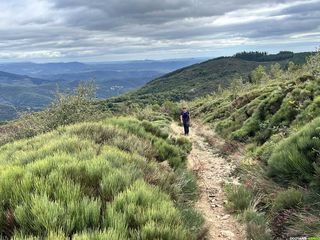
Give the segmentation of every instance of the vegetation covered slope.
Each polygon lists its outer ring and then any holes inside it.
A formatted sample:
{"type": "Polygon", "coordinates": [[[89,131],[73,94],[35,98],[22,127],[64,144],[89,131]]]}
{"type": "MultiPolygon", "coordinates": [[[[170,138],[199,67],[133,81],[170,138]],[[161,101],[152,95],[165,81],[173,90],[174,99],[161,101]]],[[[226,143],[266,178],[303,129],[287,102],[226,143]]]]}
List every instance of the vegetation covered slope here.
{"type": "Polygon", "coordinates": [[[140,121],[133,118],[111,118],[95,123],[82,123],[59,128],[51,132],[4,145],[0,149],[0,235],[17,239],[37,239],[41,238],[62,239],[68,237],[75,239],[195,239],[201,227],[201,218],[187,206],[196,198],[196,187],[192,176],[183,169],[185,158],[185,150],[190,151],[190,143],[185,139],[168,139],[168,135],[147,121],[140,121]],[[157,163],[167,160],[174,171],[168,166],[157,163]]]}
{"type": "Polygon", "coordinates": [[[262,212],[266,212],[273,238],[286,239],[291,236],[316,236],[320,234],[320,206],[318,201],[320,192],[319,172],[320,166],[320,73],[320,54],[318,53],[309,59],[307,64],[300,66],[291,65],[287,72],[273,66],[270,73],[260,67],[251,74],[257,77],[255,84],[244,83],[239,79],[234,81],[229,89],[213,95],[201,98],[193,102],[192,112],[209,124],[222,136],[228,139],[246,144],[248,152],[248,158],[252,158],[257,161],[245,161],[240,169],[243,182],[245,187],[236,187],[228,189],[230,200],[234,201],[233,210],[242,212],[242,218],[248,222],[248,233],[251,239],[269,239],[265,225],[265,218],[262,212]],[[258,202],[252,203],[253,197],[252,192],[257,196],[258,202]],[[241,198],[245,204],[240,206],[241,198]]]}
{"type": "Polygon", "coordinates": [[[186,67],[165,75],[150,82],[140,89],[134,92],[120,96],[120,97],[105,101],[108,103],[135,102],[147,104],[156,103],[162,103],[167,100],[175,101],[184,100],[189,100],[217,91],[220,87],[224,87],[228,86],[235,76],[241,77],[246,81],[250,81],[250,72],[260,65],[262,65],[268,68],[273,64],[280,63],[282,67],[285,67],[289,61],[300,63],[304,63],[307,55],[312,53],[299,53],[295,54],[291,52],[291,54],[285,56],[279,55],[264,55],[266,61],[262,61],[256,57],[254,53],[247,53],[254,56],[249,59],[242,59],[241,56],[227,57],[216,58],[205,62],[186,67]]]}

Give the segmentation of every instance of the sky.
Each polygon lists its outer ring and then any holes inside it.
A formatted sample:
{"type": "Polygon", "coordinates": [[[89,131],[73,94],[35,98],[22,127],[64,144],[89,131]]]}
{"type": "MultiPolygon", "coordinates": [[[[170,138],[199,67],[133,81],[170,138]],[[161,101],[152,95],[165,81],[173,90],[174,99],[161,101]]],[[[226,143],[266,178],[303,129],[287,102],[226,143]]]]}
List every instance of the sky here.
{"type": "Polygon", "coordinates": [[[304,51],[312,51],[320,46],[320,0],[225,0],[221,1],[213,0],[9,0],[0,0],[0,61],[32,61],[41,62],[64,61],[105,61],[151,59],[161,59],[228,56],[241,51],[259,50],[274,53],[281,50],[304,51]]]}

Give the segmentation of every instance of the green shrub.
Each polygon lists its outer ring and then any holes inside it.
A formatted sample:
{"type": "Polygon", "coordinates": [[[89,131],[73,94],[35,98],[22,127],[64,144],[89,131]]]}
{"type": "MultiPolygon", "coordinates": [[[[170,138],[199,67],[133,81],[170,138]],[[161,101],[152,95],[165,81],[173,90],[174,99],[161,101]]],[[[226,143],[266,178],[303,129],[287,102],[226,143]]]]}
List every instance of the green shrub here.
{"type": "Polygon", "coordinates": [[[272,238],[268,229],[267,225],[267,221],[263,213],[259,213],[256,211],[252,209],[246,209],[241,215],[241,219],[246,225],[246,229],[247,239],[252,240],[271,240],[272,238]]]}
{"type": "Polygon", "coordinates": [[[55,239],[70,237],[82,239],[191,239],[195,238],[186,227],[186,225],[194,229],[200,229],[202,224],[195,213],[191,213],[197,221],[193,223],[187,221],[182,214],[183,209],[189,208],[195,200],[196,185],[192,175],[181,170],[175,172],[170,168],[160,165],[155,161],[156,157],[166,160],[176,167],[181,166],[183,159],[181,155],[182,148],[187,146],[188,142],[183,140],[180,146],[168,139],[164,139],[145,130],[140,121],[130,118],[115,118],[95,123],[84,123],[58,128],[57,130],[28,139],[18,141],[0,147],[0,236],[8,235],[8,231],[15,230],[14,239],[55,239]],[[7,213],[13,212],[15,220],[8,229],[7,213]],[[120,210],[115,207],[122,205],[120,210]]]}
{"type": "Polygon", "coordinates": [[[147,139],[147,140],[151,141],[154,148],[156,152],[155,157],[158,161],[168,161],[171,167],[176,168],[182,165],[186,158],[186,156],[182,154],[180,150],[176,147],[171,144],[169,140],[160,138],[155,138],[155,135],[152,134],[145,129],[140,122],[135,119],[121,118],[112,118],[105,123],[109,124],[113,124],[120,127],[141,138],[147,139]]]}
{"type": "Polygon", "coordinates": [[[282,136],[278,134],[275,134],[271,136],[270,139],[261,146],[260,145],[256,151],[256,156],[260,159],[265,163],[267,163],[268,160],[272,154],[274,150],[277,146],[278,144],[283,138],[282,136]]]}
{"type": "Polygon", "coordinates": [[[300,207],[302,206],[304,197],[303,193],[299,190],[291,188],[288,189],[288,190],[278,193],[273,203],[273,207],[274,211],[279,212],[282,210],[295,208],[300,207]]]}
{"type": "Polygon", "coordinates": [[[103,198],[103,199],[112,200],[111,197],[115,196],[119,193],[124,190],[129,186],[130,182],[130,175],[126,172],[122,170],[118,170],[118,169],[112,172],[111,172],[107,175],[103,176],[101,182],[101,194],[103,198]]]}
{"type": "Polygon", "coordinates": [[[126,226],[128,233],[130,239],[156,239],[189,239],[190,233],[183,225],[179,211],[175,209],[173,204],[169,200],[168,196],[163,194],[156,188],[152,188],[142,181],[140,179],[124,192],[119,194],[108,208],[106,212],[106,226],[116,229],[120,227],[126,226]]]}
{"type": "Polygon", "coordinates": [[[176,172],[178,179],[179,184],[181,188],[183,197],[181,199],[186,203],[192,203],[198,198],[199,194],[198,190],[197,181],[196,177],[189,171],[184,170],[182,169],[178,169],[176,172]]]}
{"type": "MultiPolygon", "coordinates": [[[[238,129],[242,126],[241,123],[238,122],[238,118],[237,121],[234,121],[229,118],[218,122],[215,128],[215,131],[220,135],[224,137],[229,137],[230,133],[237,130],[238,129]]],[[[237,138],[236,136],[235,138],[237,138]]]]}
{"type": "Polygon", "coordinates": [[[295,182],[299,184],[310,183],[314,180],[314,175],[315,171],[313,163],[317,161],[318,157],[317,149],[320,149],[320,118],[318,118],[313,121],[307,125],[298,132],[292,135],[287,139],[283,140],[274,151],[273,153],[268,161],[269,169],[269,174],[279,181],[286,182],[291,181],[295,182]]]}
{"type": "Polygon", "coordinates": [[[182,160],[180,156],[180,154],[179,149],[171,145],[164,141],[158,140],[154,143],[154,145],[157,150],[157,160],[162,161],[163,161],[167,160],[172,167],[177,168],[180,166],[181,166],[182,160]]]}
{"type": "Polygon", "coordinates": [[[238,130],[234,132],[230,135],[232,139],[245,142],[248,138],[255,136],[256,132],[258,132],[260,129],[260,124],[261,120],[256,116],[253,116],[244,122],[244,125],[238,130]]]}
{"type": "Polygon", "coordinates": [[[225,187],[226,194],[228,201],[226,205],[226,208],[230,211],[235,212],[239,212],[243,211],[251,206],[253,199],[253,194],[242,185],[234,185],[230,184],[225,187]]]}
{"type": "Polygon", "coordinates": [[[189,208],[184,208],[180,209],[181,213],[181,216],[186,225],[186,226],[192,234],[194,239],[200,239],[201,235],[202,235],[204,230],[203,227],[205,221],[202,215],[202,214],[195,210],[191,207],[187,207],[189,208]]]}
{"type": "Polygon", "coordinates": [[[113,229],[109,229],[107,230],[99,231],[85,232],[77,234],[74,235],[72,239],[75,240],[85,240],[89,239],[96,240],[118,240],[122,239],[124,240],[128,239],[125,234],[121,231],[117,231],[113,229]]]}
{"type": "Polygon", "coordinates": [[[242,127],[238,130],[232,133],[231,136],[234,140],[244,141],[257,135],[256,140],[260,143],[264,143],[271,135],[271,131],[269,128],[269,120],[274,113],[278,113],[278,110],[283,99],[285,95],[282,91],[275,90],[270,95],[260,102],[257,108],[251,117],[244,122],[242,127]]]}
{"type": "Polygon", "coordinates": [[[317,96],[305,109],[305,110],[300,113],[299,114],[294,122],[294,124],[301,126],[311,121],[320,115],[320,96],[317,96]]]}
{"type": "Polygon", "coordinates": [[[174,138],[173,140],[174,144],[178,146],[182,151],[182,153],[184,153],[186,155],[191,152],[192,148],[192,144],[190,140],[188,138],[184,137],[180,137],[178,138],[174,138]]]}
{"type": "Polygon", "coordinates": [[[8,131],[0,136],[0,145],[4,144],[10,141],[33,136],[56,129],[56,128],[70,124],[87,121],[96,121],[105,117],[109,114],[109,113],[100,111],[95,103],[95,87],[93,82],[89,82],[87,83],[81,83],[74,92],[67,94],[58,93],[55,100],[44,111],[29,113],[22,113],[18,120],[8,125],[8,131]]]}
{"type": "MultiPolygon", "coordinates": [[[[58,232],[49,232],[46,236],[42,236],[46,238],[44,239],[53,240],[65,240],[66,238],[66,236],[60,231],[58,232]]],[[[40,238],[32,236],[27,236],[20,232],[16,232],[12,238],[12,239],[17,240],[37,240],[40,238]]]]}
{"type": "Polygon", "coordinates": [[[169,135],[168,133],[163,131],[158,127],[154,125],[148,121],[142,121],[142,125],[146,131],[151,133],[156,136],[164,139],[167,139],[169,135]]]}
{"type": "Polygon", "coordinates": [[[254,222],[250,222],[246,224],[247,239],[250,240],[269,240],[273,239],[270,233],[266,230],[266,226],[264,225],[260,225],[254,222]]]}

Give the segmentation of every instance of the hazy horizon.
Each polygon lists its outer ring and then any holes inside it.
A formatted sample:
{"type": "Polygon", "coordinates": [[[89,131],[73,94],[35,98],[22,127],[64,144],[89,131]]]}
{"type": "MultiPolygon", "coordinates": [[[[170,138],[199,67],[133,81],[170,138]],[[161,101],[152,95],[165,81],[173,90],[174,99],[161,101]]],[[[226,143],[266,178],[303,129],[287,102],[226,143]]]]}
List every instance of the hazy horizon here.
{"type": "MultiPolygon", "coordinates": [[[[7,61],[2,59],[0,59],[0,64],[17,64],[30,63],[39,64],[62,63],[72,63],[95,64],[105,64],[124,63],[129,62],[127,63],[140,62],[149,62],[147,61],[153,62],[151,61],[157,62],[174,61],[193,60],[191,59],[205,61],[211,59],[222,57],[231,57],[238,53],[245,51],[249,52],[251,51],[256,52],[254,51],[263,52],[267,52],[267,54],[276,54],[280,52],[281,51],[291,51],[295,53],[308,52],[313,52],[317,50],[318,48],[316,45],[313,49],[309,49],[304,51],[294,51],[286,49],[284,49],[277,51],[272,52],[268,51],[264,51],[259,49],[254,50],[254,49],[247,50],[245,49],[241,51],[235,52],[231,54],[227,55],[210,56],[204,57],[206,56],[186,57],[170,58],[148,59],[131,59],[115,60],[93,61],[83,61],[75,59],[70,59],[70,61],[62,59],[48,59],[47,61],[43,60],[31,60],[11,59],[11,61],[7,61]]],[[[320,47],[320,42],[319,45],[320,47]]]]}

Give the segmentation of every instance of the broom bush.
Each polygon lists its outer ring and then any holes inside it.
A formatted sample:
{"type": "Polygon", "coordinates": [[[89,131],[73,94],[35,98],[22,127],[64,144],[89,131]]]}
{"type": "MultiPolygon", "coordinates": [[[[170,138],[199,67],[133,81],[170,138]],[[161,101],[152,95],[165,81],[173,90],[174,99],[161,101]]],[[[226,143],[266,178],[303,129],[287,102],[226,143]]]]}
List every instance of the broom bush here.
{"type": "MultiPolygon", "coordinates": [[[[93,123],[82,123],[58,128],[51,132],[6,144],[0,148],[0,236],[4,238],[21,239],[138,239],[194,239],[197,233],[193,233],[186,227],[191,225],[182,215],[184,198],[191,202],[196,199],[187,196],[194,194],[197,190],[195,186],[186,181],[191,178],[183,168],[176,171],[173,169],[183,166],[186,157],[181,153],[191,148],[187,139],[175,141],[170,139],[154,125],[131,118],[120,117],[93,123]],[[168,161],[173,168],[162,168],[158,161],[168,161]]],[[[201,223],[200,219],[192,225],[197,231],[201,231],[201,223]]]]}

